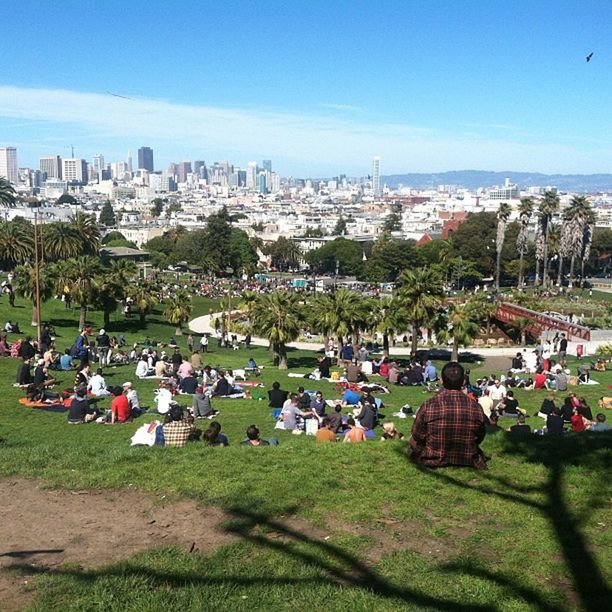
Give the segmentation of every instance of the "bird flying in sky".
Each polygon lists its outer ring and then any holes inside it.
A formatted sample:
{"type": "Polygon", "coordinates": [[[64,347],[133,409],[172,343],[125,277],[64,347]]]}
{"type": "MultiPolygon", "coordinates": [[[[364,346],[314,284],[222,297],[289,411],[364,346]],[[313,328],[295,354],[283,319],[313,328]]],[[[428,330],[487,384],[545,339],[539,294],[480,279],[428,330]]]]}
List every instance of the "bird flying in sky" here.
{"type": "Polygon", "coordinates": [[[593,56],[593,52],[589,53],[586,57],[586,62],[590,62],[590,60],[591,60],[593,56]]]}

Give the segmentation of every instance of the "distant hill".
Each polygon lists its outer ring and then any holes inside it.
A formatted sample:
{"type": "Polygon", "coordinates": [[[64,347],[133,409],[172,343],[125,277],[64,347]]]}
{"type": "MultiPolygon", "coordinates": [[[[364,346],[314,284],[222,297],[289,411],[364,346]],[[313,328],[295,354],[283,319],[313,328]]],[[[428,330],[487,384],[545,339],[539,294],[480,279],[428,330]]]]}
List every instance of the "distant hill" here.
{"type": "Polygon", "coordinates": [[[589,193],[604,191],[612,191],[612,174],[573,175],[557,174],[548,175],[540,173],[518,172],[509,171],[505,172],[463,170],[429,174],[423,173],[399,174],[382,176],[381,181],[393,188],[400,184],[419,189],[436,188],[440,185],[451,185],[471,189],[481,187],[502,186],[506,177],[521,188],[536,186],[542,187],[553,186],[562,191],[589,193]]]}

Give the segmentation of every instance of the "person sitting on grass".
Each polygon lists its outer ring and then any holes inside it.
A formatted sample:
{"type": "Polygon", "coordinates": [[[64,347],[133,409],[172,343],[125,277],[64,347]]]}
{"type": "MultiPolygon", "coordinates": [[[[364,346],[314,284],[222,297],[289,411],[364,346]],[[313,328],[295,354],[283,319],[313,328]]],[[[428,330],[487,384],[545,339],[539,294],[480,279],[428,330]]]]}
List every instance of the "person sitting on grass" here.
{"type": "Polygon", "coordinates": [[[91,422],[97,418],[98,414],[97,409],[90,407],[87,397],[87,388],[84,386],[80,386],[75,389],[75,393],[72,400],[68,414],[68,424],[79,424],[91,422]]]}
{"type": "Polygon", "coordinates": [[[199,419],[210,419],[220,413],[212,408],[211,395],[209,390],[200,386],[193,395],[192,404],[192,410],[194,418],[199,419]]]}
{"type": "Polygon", "coordinates": [[[561,435],[564,430],[564,420],[560,408],[555,407],[552,413],[547,417],[545,430],[548,435],[561,435]]]}
{"type": "Polygon", "coordinates": [[[168,387],[167,383],[164,381],[160,381],[158,389],[155,394],[154,400],[157,406],[157,412],[161,414],[167,414],[170,408],[170,404],[172,401],[172,393],[168,387]]]}
{"type": "Polygon", "coordinates": [[[198,382],[194,374],[193,369],[190,369],[189,373],[180,381],[179,386],[179,393],[192,395],[195,393],[198,386],[198,382]]]}
{"type": "Polygon", "coordinates": [[[589,431],[596,432],[606,432],[612,430],[612,428],[606,422],[606,415],[602,413],[597,413],[595,422],[590,426],[589,431]]]}
{"type": "Polygon", "coordinates": [[[32,379],[30,363],[31,361],[28,357],[27,359],[23,359],[18,368],[17,373],[16,380],[16,384],[21,387],[26,387],[32,383],[32,379]]]}
{"type": "Polygon", "coordinates": [[[538,416],[545,419],[554,411],[556,407],[555,400],[555,394],[551,393],[543,400],[538,413],[538,416]]]}
{"type": "Polygon", "coordinates": [[[572,416],[571,421],[572,432],[577,433],[584,432],[591,423],[584,418],[579,412],[577,407],[574,407],[572,416]]]}
{"type": "Polygon", "coordinates": [[[87,362],[77,373],[75,380],[75,387],[83,385],[88,388],[89,382],[91,375],[91,370],[90,366],[87,362]]]}
{"type": "Polygon", "coordinates": [[[517,423],[509,427],[507,431],[514,435],[524,435],[531,434],[531,429],[529,425],[525,421],[525,415],[519,414],[517,418],[517,423]]]}
{"type": "Polygon", "coordinates": [[[499,417],[495,411],[488,417],[485,427],[487,435],[491,434],[495,434],[503,430],[498,426],[499,417]]]}
{"type": "Polygon", "coordinates": [[[278,409],[282,408],[286,401],[288,396],[288,392],[280,388],[280,382],[274,382],[271,389],[268,392],[269,403],[269,407],[278,409]]]}
{"type": "Polygon", "coordinates": [[[184,411],[181,405],[173,403],[168,412],[163,426],[164,442],[164,446],[177,447],[185,447],[194,429],[192,425],[185,418],[184,411]]]}
{"type": "Polygon", "coordinates": [[[321,391],[316,391],[315,395],[312,399],[310,403],[310,409],[316,413],[320,418],[325,416],[326,410],[327,405],[324,399],[321,391]]]}
{"type": "Polygon", "coordinates": [[[363,397],[361,402],[361,409],[358,414],[354,414],[354,417],[359,423],[362,428],[367,431],[374,429],[377,423],[377,415],[375,403],[369,400],[374,398],[363,397]]]}
{"type": "Polygon", "coordinates": [[[110,391],[108,390],[106,382],[103,375],[103,370],[99,368],[96,372],[96,374],[90,378],[88,385],[88,389],[94,397],[105,397],[110,395],[110,391]]]}
{"type": "Polygon", "coordinates": [[[49,377],[48,369],[45,365],[44,359],[39,359],[36,367],[34,371],[33,380],[33,384],[44,388],[53,386],[57,381],[53,378],[49,377]]]}
{"type": "Polygon", "coordinates": [[[330,421],[330,426],[332,431],[336,434],[342,432],[344,428],[342,416],[342,406],[339,402],[334,406],[334,410],[328,417],[330,421]]]}
{"type": "Polygon", "coordinates": [[[498,410],[502,416],[506,417],[517,418],[523,411],[519,407],[518,400],[514,396],[514,392],[511,390],[509,390],[506,396],[498,406],[498,410]]]}
{"type": "Polygon", "coordinates": [[[284,424],[284,429],[297,435],[302,433],[302,429],[298,424],[298,417],[305,418],[315,416],[317,415],[312,411],[301,411],[298,404],[298,398],[297,394],[291,394],[290,398],[285,404],[281,412],[281,418],[284,424]]]}
{"type": "Polygon", "coordinates": [[[113,396],[113,399],[111,403],[111,424],[120,423],[126,423],[132,421],[132,414],[127,397],[123,393],[123,389],[117,386],[110,389],[113,396]]]}
{"type": "Polygon", "coordinates": [[[580,397],[578,400],[578,404],[576,408],[579,414],[581,414],[587,421],[592,422],[593,420],[593,415],[591,409],[588,404],[584,397],[580,397]]]}
{"type": "Polygon", "coordinates": [[[64,354],[60,358],[59,365],[60,363],[60,370],[64,371],[68,371],[73,369],[73,359],[70,353],[70,349],[65,349],[64,354]]]}
{"type": "Polygon", "coordinates": [[[315,436],[317,444],[331,442],[336,442],[336,435],[332,429],[331,422],[329,417],[324,417],[322,423],[322,427],[316,432],[315,436]]]}
{"type": "Polygon", "coordinates": [[[139,396],[137,390],[133,388],[132,382],[125,382],[122,386],[123,391],[128,401],[131,412],[135,415],[139,415],[141,411],[139,396]]]}
{"type": "Polygon", "coordinates": [[[381,441],[392,440],[404,440],[404,435],[396,429],[392,422],[387,422],[383,424],[383,433],[381,437],[381,441]]]}
{"type": "Polygon", "coordinates": [[[256,425],[251,425],[246,429],[246,434],[247,438],[239,443],[242,446],[249,446],[253,447],[264,446],[270,446],[270,443],[266,440],[262,440],[260,437],[260,431],[256,425]]]}
{"type": "Polygon", "coordinates": [[[137,364],[135,372],[135,376],[140,379],[148,377],[152,375],[153,371],[149,368],[148,361],[148,355],[143,352],[140,357],[137,364]]]}
{"type": "Polygon", "coordinates": [[[477,402],[471,399],[463,392],[464,370],[459,363],[450,361],[442,370],[442,382],[444,388],[432,398],[424,402],[415,417],[410,443],[412,460],[427,467],[468,466],[486,470],[486,458],[479,446],[485,436],[485,428],[486,418],[482,409],[477,402]]]}
{"type": "Polygon", "coordinates": [[[351,416],[347,420],[348,430],[345,434],[343,441],[349,443],[357,443],[366,441],[366,437],[365,432],[362,428],[357,426],[355,421],[351,416]]]}
{"type": "Polygon", "coordinates": [[[206,446],[218,446],[225,447],[229,446],[229,442],[228,437],[221,433],[221,425],[216,421],[212,421],[210,424],[208,429],[204,432],[202,437],[203,441],[206,446]]]}

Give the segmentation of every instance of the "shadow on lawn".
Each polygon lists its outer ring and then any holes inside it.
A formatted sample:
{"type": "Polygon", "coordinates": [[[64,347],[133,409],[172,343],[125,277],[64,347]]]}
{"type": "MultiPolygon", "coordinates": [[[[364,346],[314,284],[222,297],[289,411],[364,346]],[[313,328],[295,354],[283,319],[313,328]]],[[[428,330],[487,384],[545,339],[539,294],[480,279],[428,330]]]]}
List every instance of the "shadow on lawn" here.
{"type": "MultiPolygon", "coordinates": [[[[433,470],[417,465],[419,470],[433,479],[449,485],[495,496],[503,500],[533,509],[546,519],[560,547],[566,567],[582,609],[592,611],[606,609],[612,599],[612,589],[608,585],[581,527],[590,511],[604,507],[609,503],[610,488],[608,475],[612,462],[610,450],[612,446],[612,434],[571,434],[558,438],[533,436],[525,438],[506,436],[503,441],[499,456],[515,456],[531,463],[542,464],[548,470],[546,481],[542,486],[521,485],[510,479],[487,472],[479,472],[468,482],[456,476],[451,469],[433,470]],[[589,470],[589,476],[584,483],[584,489],[580,491],[582,511],[572,510],[566,495],[564,478],[566,466],[578,465],[589,470]]],[[[473,565],[450,563],[441,568],[450,573],[463,573],[491,580],[530,599],[534,596],[523,594],[524,586],[507,576],[495,573],[473,565]]]]}

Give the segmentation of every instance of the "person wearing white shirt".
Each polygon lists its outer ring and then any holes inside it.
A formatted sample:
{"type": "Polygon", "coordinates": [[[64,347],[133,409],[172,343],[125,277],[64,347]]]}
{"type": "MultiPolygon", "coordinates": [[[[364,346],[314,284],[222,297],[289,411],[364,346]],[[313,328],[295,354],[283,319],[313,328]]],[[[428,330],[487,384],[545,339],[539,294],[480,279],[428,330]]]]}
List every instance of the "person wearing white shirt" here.
{"type": "Polygon", "coordinates": [[[163,380],[160,384],[160,388],[156,392],[154,400],[157,406],[157,412],[161,414],[165,414],[169,411],[172,400],[172,393],[167,387],[166,383],[163,380]]]}
{"type": "Polygon", "coordinates": [[[91,377],[88,383],[88,390],[90,390],[93,396],[98,397],[105,397],[110,395],[110,391],[108,389],[104,378],[102,369],[98,369],[95,375],[91,377]]]}
{"type": "Polygon", "coordinates": [[[491,412],[493,408],[494,403],[489,394],[489,390],[484,390],[482,396],[478,398],[478,404],[482,407],[483,411],[487,417],[491,417],[491,412]]]}
{"type": "Polygon", "coordinates": [[[138,392],[133,387],[131,382],[125,382],[122,386],[125,394],[128,400],[131,409],[133,413],[140,411],[140,406],[138,392]]]}
{"type": "Polygon", "coordinates": [[[150,371],[147,362],[144,357],[140,357],[142,358],[138,361],[135,373],[136,377],[140,378],[144,378],[150,375],[150,371]]]}
{"type": "Polygon", "coordinates": [[[488,387],[489,396],[493,402],[493,406],[495,409],[501,401],[506,398],[506,387],[501,384],[500,380],[495,380],[494,385],[488,387]]]}

